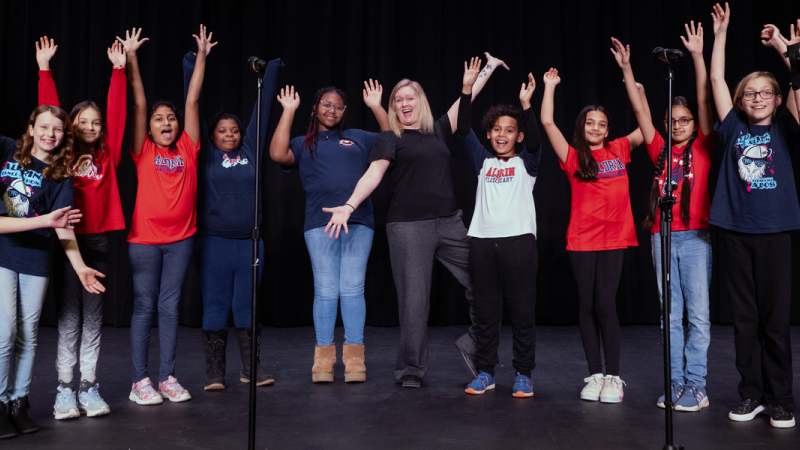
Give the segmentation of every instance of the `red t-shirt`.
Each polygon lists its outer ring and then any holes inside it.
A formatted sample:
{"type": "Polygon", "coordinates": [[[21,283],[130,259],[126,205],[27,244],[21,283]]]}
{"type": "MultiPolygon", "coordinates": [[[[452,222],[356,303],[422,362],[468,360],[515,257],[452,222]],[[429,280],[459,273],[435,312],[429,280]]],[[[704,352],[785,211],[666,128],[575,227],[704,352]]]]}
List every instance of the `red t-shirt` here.
{"type": "MultiPolygon", "coordinates": [[[[82,211],[83,219],[75,225],[75,234],[87,234],[126,229],[121,205],[116,172],[121,159],[121,145],[125,129],[127,109],[127,80],[124,68],[113,69],[107,101],[105,145],[102,149],[83,155],[77,154],[79,143],[75,142],[76,157],[72,167],[74,172],[73,182],[75,186],[74,206],[82,211]]],[[[59,106],[59,100],[51,71],[39,71],[39,105],[48,105],[59,106]]]]}
{"type": "Polygon", "coordinates": [[[577,150],[570,146],[566,160],[561,166],[567,175],[572,189],[570,221],[567,233],[567,251],[598,251],[625,248],[638,245],[634,225],[629,194],[629,182],[625,165],[630,161],[630,141],[624,137],[610,142],[604,148],[592,151],[592,155],[599,165],[598,180],[594,182],[579,182],[574,174],[578,167],[577,150]]]}
{"type": "MultiPolygon", "coordinates": [[[[680,210],[681,192],[683,184],[683,147],[672,146],[671,162],[673,187],[673,195],[678,201],[673,207],[672,231],[679,231],[703,229],[709,229],[708,222],[711,204],[708,189],[708,176],[715,146],[715,138],[714,133],[707,137],[698,128],[698,134],[691,148],[689,156],[689,172],[688,176],[691,188],[690,221],[688,227],[682,222],[680,210]]],[[[651,143],[646,145],[648,152],[655,165],[665,143],[663,138],[657,130],[651,143]]],[[[662,173],[659,180],[660,196],[664,195],[666,173],[662,173]]],[[[652,227],[651,233],[656,233],[660,231],[660,210],[652,227]]]]}
{"type": "Polygon", "coordinates": [[[128,242],[140,244],[165,244],[172,243],[194,236],[196,228],[197,171],[199,144],[195,145],[184,131],[178,141],[169,148],[159,148],[147,137],[139,154],[131,154],[137,168],[138,186],[136,201],[128,242]]]}

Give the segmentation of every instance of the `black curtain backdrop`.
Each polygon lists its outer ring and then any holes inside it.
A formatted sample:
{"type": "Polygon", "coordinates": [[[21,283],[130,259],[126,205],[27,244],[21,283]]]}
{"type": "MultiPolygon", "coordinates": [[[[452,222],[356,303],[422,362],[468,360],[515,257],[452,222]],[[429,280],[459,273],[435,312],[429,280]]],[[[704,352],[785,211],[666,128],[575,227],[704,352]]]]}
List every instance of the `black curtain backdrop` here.
{"type": "MultiPolygon", "coordinates": [[[[233,112],[248,122],[256,96],[256,76],[245,69],[245,60],[254,54],[268,60],[281,57],[287,66],[280,73],[279,85],[293,84],[303,99],[291,133],[303,135],[308,124],[310,101],[318,88],[334,84],[350,94],[346,126],[378,132],[378,124],[360,99],[363,79],[377,78],[384,86],[384,106],[395,82],[407,77],[422,83],[436,117],[444,113],[459,95],[464,61],[487,50],[505,61],[512,71],[497,70],[473,106],[473,127],[491,104],[517,103],[519,87],[530,70],[538,80],[533,102],[538,114],[543,89],[542,74],[552,66],[559,69],[562,80],[556,95],[555,121],[566,137],[571,136],[576,115],[586,104],[601,103],[611,110],[611,138],[625,135],[636,127],[619,70],[609,50],[611,35],[632,46],[632,63],[637,79],[645,85],[655,120],[659,121],[666,97],[665,69],[649,57],[653,47],[683,48],[679,37],[690,19],[705,24],[705,59],[709,64],[713,42],[710,1],[475,1],[448,0],[366,1],[144,1],[93,1],[0,1],[0,135],[21,136],[29,113],[37,106],[37,71],[34,42],[42,34],[56,39],[59,49],[51,64],[62,105],[68,111],[77,102],[90,98],[105,106],[111,68],[105,50],[128,29],[141,26],[147,41],[138,54],[148,100],[182,98],[181,57],[195,46],[192,36],[203,22],[221,44],[214,48],[207,63],[204,115],[208,119],[219,110],[233,112]]],[[[312,325],[313,284],[310,263],[303,237],[304,195],[297,171],[286,175],[267,158],[264,169],[264,232],[267,255],[261,293],[261,322],[273,326],[312,325]]],[[[535,194],[539,224],[538,323],[568,324],[577,322],[577,293],[565,250],[565,236],[569,218],[570,187],[551,147],[545,142],[535,194]]],[[[754,70],[772,70],[783,86],[788,86],[789,74],[773,50],[763,48],[758,37],[764,23],[774,23],[788,36],[790,22],[800,16],[800,3],[795,0],[733,1],[727,53],[727,79],[732,90],[740,77],[754,70]]],[[[390,267],[384,222],[392,186],[385,180],[372,196],[375,208],[376,230],[366,281],[367,325],[390,326],[398,325],[397,298],[390,267]]],[[[638,229],[639,246],[627,250],[617,300],[620,323],[659,323],[659,306],[648,231],[638,229]]],[[[125,231],[113,232],[112,263],[107,285],[105,321],[118,327],[129,324],[133,298],[125,231]]],[[[463,289],[438,262],[434,269],[430,323],[437,325],[469,323],[463,289]]],[[[634,219],[638,225],[645,217],[654,168],[642,146],[634,152],[628,168],[634,219]]],[[[452,160],[457,200],[467,222],[473,212],[476,178],[463,156],[452,160]]],[[[731,322],[726,289],[721,279],[725,258],[714,244],[714,267],[711,291],[711,319],[717,322],[731,322]]],[[[202,304],[196,267],[192,264],[186,278],[181,305],[181,323],[196,326],[201,324],[202,304]]],[[[123,207],[128,225],[134,208],[137,179],[131,158],[124,152],[118,175],[123,207]]],[[[688,58],[677,67],[674,93],[695,97],[692,61],[688,58]]],[[[55,325],[59,282],[56,276],[45,306],[41,324],[55,325]]],[[[267,127],[273,130],[282,110],[276,101],[267,127]]],[[[794,283],[794,306],[800,305],[800,283],[794,283]]],[[[800,322],[800,308],[794,307],[793,322],[800,322]]]]}

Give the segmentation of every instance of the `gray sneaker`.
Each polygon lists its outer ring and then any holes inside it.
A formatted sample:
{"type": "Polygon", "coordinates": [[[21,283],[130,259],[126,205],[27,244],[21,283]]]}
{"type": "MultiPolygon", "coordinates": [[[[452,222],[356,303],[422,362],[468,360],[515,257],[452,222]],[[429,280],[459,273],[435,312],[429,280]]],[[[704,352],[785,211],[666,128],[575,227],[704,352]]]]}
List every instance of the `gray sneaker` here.
{"type": "Polygon", "coordinates": [[[56,398],[56,402],[54,406],[54,413],[55,419],[59,420],[80,417],[80,413],[77,406],[75,393],[73,392],[71,388],[59,385],[57,389],[58,393],[56,398]]]}
{"type": "Polygon", "coordinates": [[[99,383],[92,385],[87,381],[85,379],[81,384],[81,391],[79,395],[79,405],[81,412],[85,413],[88,417],[93,417],[110,413],[110,407],[102,398],[99,393],[99,383]],[[88,389],[84,390],[88,385],[88,389]]]}

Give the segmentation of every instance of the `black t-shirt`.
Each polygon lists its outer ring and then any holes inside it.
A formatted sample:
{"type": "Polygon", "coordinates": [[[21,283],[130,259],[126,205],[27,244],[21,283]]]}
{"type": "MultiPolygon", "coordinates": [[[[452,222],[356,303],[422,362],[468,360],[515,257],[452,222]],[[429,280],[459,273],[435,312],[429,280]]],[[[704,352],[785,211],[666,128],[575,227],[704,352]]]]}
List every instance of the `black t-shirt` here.
{"type": "Polygon", "coordinates": [[[457,210],[452,182],[451,167],[451,153],[445,141],[452,135],[450,120],[446,114],[434,123],[434,133],[423,134],[417,130],[404,130],[401,136],[397,137],[392,130],[379,133],[369,156],[369,163],[385,157],[391,160],[389,172],[394,188],[386,222],[406,222],[445,217],[455,214],[457,210]]]}
{"type": "MultiPolygon", "coordinates": [[[[61,208],[74,205],[74,186],[71,178],[65,178],[59,181],[48,180],[42,173],[49,165],[33,157],[34,167],[30,169],[22,169],[19,163],[14,160],[14,155],[18,150],[15,145],[16,141],[10,138],[0,137],[0,197],[2,197],[4,212],[7,216],[26,218],[40,216],[61,208]]],[[[50,262],[55,232],[51,227],[24,232],[0,234],[0,267],[24,274],[45,277],[50,275],[50,262]]]]}

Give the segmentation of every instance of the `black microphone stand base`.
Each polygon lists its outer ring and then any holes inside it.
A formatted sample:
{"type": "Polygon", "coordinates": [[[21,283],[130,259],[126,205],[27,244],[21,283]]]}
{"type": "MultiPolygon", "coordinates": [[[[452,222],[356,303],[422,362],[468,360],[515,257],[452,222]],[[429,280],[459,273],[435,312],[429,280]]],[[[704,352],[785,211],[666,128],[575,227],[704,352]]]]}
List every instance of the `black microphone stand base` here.
{"type": "Polygon", "coordinates": [[[683,446],[671,445],[665,445],[663,448],[663,450],[684,450],[684,448],[683,446]]]}

